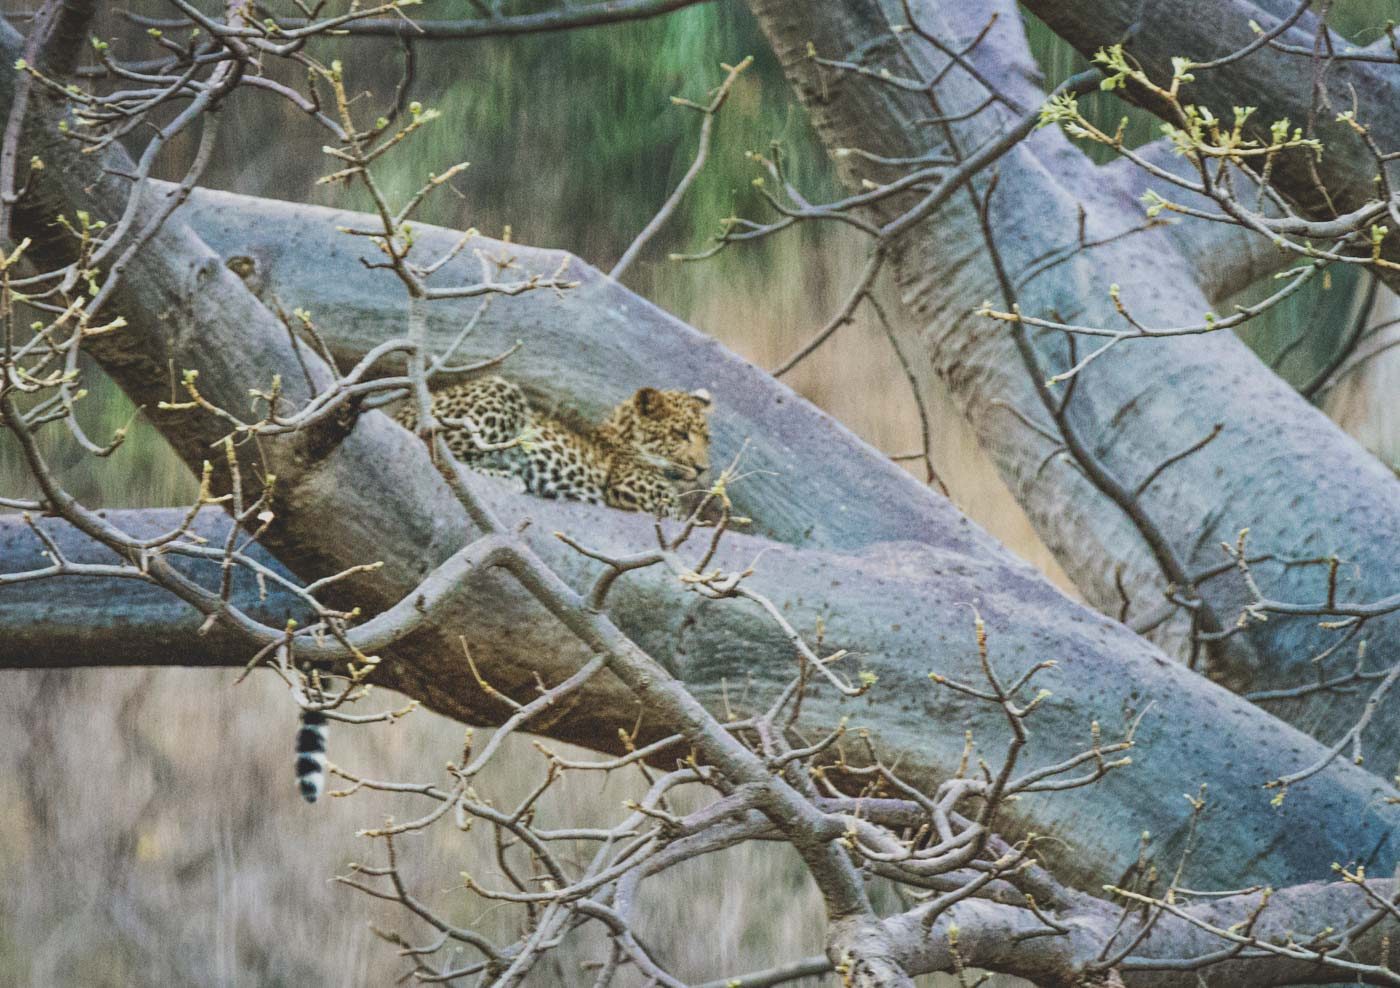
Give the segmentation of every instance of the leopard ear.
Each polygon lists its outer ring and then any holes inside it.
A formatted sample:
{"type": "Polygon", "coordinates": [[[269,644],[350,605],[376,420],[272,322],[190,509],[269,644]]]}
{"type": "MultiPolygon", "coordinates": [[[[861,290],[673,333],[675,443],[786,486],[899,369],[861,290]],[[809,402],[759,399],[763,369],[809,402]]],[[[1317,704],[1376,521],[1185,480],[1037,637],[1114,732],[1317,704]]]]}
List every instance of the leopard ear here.
{"type": "Polygon", "coordinates": [[[653,417],[662,411],[663,399],[661,394],[657,389],[650,387],[643,387],[636,392],[634,399],[639,412],[644,416],[653,417]]]}
{"type": "Polygon", "coordinates": [[[702,407],[709,407],[712,403],[712,398],[709,392],[704,387],[691,392],[690,396],[696,400],[702,407]]]}

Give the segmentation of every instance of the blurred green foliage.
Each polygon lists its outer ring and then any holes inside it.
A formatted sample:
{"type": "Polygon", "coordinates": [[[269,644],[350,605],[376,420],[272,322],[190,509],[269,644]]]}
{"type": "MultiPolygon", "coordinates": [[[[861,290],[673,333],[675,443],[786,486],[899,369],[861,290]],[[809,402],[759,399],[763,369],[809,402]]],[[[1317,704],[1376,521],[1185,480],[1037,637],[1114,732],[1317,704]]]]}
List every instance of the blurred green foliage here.
{"type": "MultiPolygon", "coordinates": [[[[479,162],[461,185],[469,198],[459,206],[441,197],[430,220],[456,226],[467,220],[491,233],[509,222],[524,241],[562,245],[597,263],[607,264],[619,256],[691,164],[697,143],[700,114],[669,102],[673,94],[701,103],[725,75],[720,65],[756,56],[716,122],[713,158],[688,195],[671,233],[672,246],[696,245],[725,215],[762,213],[750,180],[760,173],[744,152],[765,151],[773,140],[784,142],[795,182],[815,196],[831,196],[837,191],[831,170],[753,20],[740,4],[714,3],[688,8],[662,19],[558,36],[491,40],[472,47],[468,70],[446,50],[424,48],[422,89],[445,117],[418,146],[424,160],[445,163],[459,158],[479,162]]],[[[393,162],[395,184],[404,192],[422,181],[417,162],[403,155],[393,162]]]]}

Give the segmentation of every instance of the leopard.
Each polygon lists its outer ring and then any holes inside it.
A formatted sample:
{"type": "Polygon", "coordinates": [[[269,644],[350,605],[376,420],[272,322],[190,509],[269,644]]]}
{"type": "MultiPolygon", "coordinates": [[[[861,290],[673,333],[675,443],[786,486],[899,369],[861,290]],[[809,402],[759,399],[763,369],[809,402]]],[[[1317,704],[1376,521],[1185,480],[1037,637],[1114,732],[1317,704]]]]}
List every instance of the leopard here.
{"type": "MultiPolygon", "coordinates": [[[[510,479],[523,492],[554,499],[570,499],[673,519],[686,517],[681,498],[709,470],[709,413],[713,403],[708,392],[640,388],[597,425],[578,424],[533,408],[519,385],[493,374],[434,391],[430,408],[451,455],[473,471],[510,479]]],[[[327,717],[317,710],[305,710],[296,739],[296,773],[298,789],[306,801],[314,804],[323,793],[326,779],[327,717]]],[[[418,431],[417,406],[408,400],[392,416],[409,431],[418,431]]]]}
{"type": "MultiPolygon", "coordinates": [[[[668,518],[683,518],[682,495],[693,488],[709,468],[709,415],[714,401],[706,390],[683,391],[643,387],[617,406],[597,425],[579,424],[534,408],[519,385],[494,374],[454,385],[432,393],[432,414],[443,426],[442,435],[452,456],[475,471],[514,479],[524,492],[544,498],[569,499],[668,518]]],[[[395,413],[396,422],[416,432],[418,407],[410,400],[395,413]]]]}

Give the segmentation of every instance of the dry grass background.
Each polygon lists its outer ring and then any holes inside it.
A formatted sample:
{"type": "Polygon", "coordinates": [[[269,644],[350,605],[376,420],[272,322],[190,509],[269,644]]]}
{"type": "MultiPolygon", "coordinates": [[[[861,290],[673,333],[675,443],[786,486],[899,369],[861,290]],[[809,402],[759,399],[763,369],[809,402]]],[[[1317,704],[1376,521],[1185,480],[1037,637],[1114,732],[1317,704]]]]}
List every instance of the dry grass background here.
{"type": "MultiPolygon", "coordinates": [[[[383,985],[403,971],[392,950],[369,933],[368,922],[425,943],[430,931],[359,893],[326,883],[332,871],[368,852],[369,841],[353,836],[355,828],[411,812],[404,803],[360,796],[306,807],[290,782],[291,709],[281,688],[268,677],[232,692],[226,676],[190,670],[135,673],[107,671],[9,676],[4,704],[9,742],[0,773],[0,795],[10,809],[0,850],[4,931],[0,946],[0,984],[24,985],[383,985]]],[[[647,891],[641,933],[684,977],[713,977],[781,956],[809,954],[820,949],[820,908],[799,869],[778,848],[735,852],[678,872],[647,891]]],[[[485,933],[508,936],[511,917],[463,894],[458,874],[464,870],[495,884],[490,838],[483,828],[464,835],[449,826],[400,844],[416,894],[457,922],[476,922],[485,933]]],[[[461,750],[462,728],[432,715],[416,715],[394,729],[336,731],[333,758],[375,777],[421,779],[461,750]]],[[[613,816],[636,790],[630,779],[566,781],[542,806],[543,818],[589,825],[613,816]]],[[[483,779],[482,790],[503,806],[522,798],[544,770],[538,755],[517,741],[483,779]]],[[[591,937],[540,966],[531,985],[587,984],[583,962],[602,958],[602,941],[591,937]]]]}
{"type": "MultiPolygon", "coordinates": [[[[372,986],[390,984],[404,968],[366,924],[424,935],[389,908],[327,881],[344,864],[371,852],[355,830],[408,810],[365,795],[305,806],[290,778],[295,711],[277,680],[257,676],[235,690],[230,672],[192,670],[4,672],[0,684],[0,985],[372,986]]],[[[716,6],[661,26],[477,48],[488,55],[462,71],[471,99],[448,87],[448,147],[428,147],[415,167],[436,167],[466,151],[475,161],[466,198],[434,220],[494,232],[510,222],[523,242],[566,246],[598,263],[614,257],[689,160],[689,131],[676,131],[664,98],[673,92],[698,95],[686,65],[738,59],[753,41],[752,25],[714,22],[716,6]],[[569,106],[587,107],[581,135],[629,125],[582,178],[569,106]],[[598,75],[610,44],[647,52],[644,79],[624,65],[598,75]]],[[[709,227],[683,216],[630,277],[630,284],[762,366],[774,366],[826,319],[860,257],[861,244],[838,232],[803,232],[733,260],[678,268],[660,261],[667,251],[696,244],[709,227]]],[[[648,885],[642,932],[683,978],[713,978],[820,951],[820,903],[796,863],[780,848],[743,848],[695,864],[648,885]]],[[[918,447],[918,425],[897,364],[876,327],[860,319],[793,375],[789,382],[881,449],[900,454],[918,447]]],[[[1062,576],[951,407],[934,407],[934,461],[958,506],[1063,586],[1062,576]]],[[[146,425],[140,422],[130,442],[100,470],[60,444],[50,449],[77,494],[95,505],[176,505],[191,494],[192,482],[146,425]]],[[[300,121],[256,101],[240,101],[226,110],[227,158],[209,184],[246,192],[312,199],[315,151],[301,155],[237,135],[300,132],[300,121]]],[[[461,726],[421,710],[395,727],[336,728],[331,743],[333,760],[366,776],[424,780],[461,749],[461,726]]],[[[419,894],[460,921],[480,920],[490,932],[508,934],[508,915],[475,905],[460,889],[460,871],[494,877],[486,835],[445,829],[403,844],[419,894]]],[[[829,180],[800,122],[786,116],[786,94],[772,66],[758,65],[722,117],[718,147],[733,157],[768,140],[777,119],[812,187],[829,180]]],[[[594,778],[565,784],[545,806],[555,819],[601,820],[639,790],[635,776],[598,785],[594,778]]],[[[520,798],[543,770],[528,746],[510,743],[485,786],[502,805],[520,798]]],[[[532,986],[588,984],[584,963],[601,957],[601,942],[586,939],[534,973],[532,986]]],[[[742,201],[733,166],[718,165],[721,177],[697,190],[694,215],[714,219],[742,201]]],[[[130,407],[93,373],[87,421],[100,434],[126,422],[130,407]]],[[[17,494],[26,487],[7,439],[0,436],[0,489],[17,494]]],[[[459,66],[425,66],[426,91],[459,66]]]]}

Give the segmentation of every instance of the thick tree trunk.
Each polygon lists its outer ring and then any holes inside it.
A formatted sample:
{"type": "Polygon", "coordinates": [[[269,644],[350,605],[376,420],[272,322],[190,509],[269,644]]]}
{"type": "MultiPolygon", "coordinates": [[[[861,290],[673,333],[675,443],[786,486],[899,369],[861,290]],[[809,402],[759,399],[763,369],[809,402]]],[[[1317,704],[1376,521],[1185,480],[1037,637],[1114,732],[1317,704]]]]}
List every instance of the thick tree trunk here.
{"type": "MultiPolygon", "coordinates": [[[[1394,593],[1400,528],[1400,485],[1392,474],[1271,373],[1232,334],[1121,344],[1080,376],[1068,416],[1091,453],[1130,492],[1162,462],[1224,425],[1221,435],[1205,449],[1174,465],[1142,494],[1140,508],[1186,571],[1194,574],[1226,561],[1218,546],[1250,529],[1250,551],[1297,559],[1335,554],[1348,564],[1342,599],[1367,602],[1394,593]]],[[[1036,382],[1069,366],[1061,338],[1034,340],[1039,368],[1029,372],[1007,325],[974,314],[984,300],[1005,303],[974,201],[991,187],[985,174],[898,243],[898,270],[911,323],[902,330],[906,351],[926,355],[915,367],[925,391],[950,390],[1038,529],[1091,603],[1110,614],[1127,605],[1129,620],[1159,608],[1166,583],[1161,560],[1129,516],[1041,431],[1057,432],[1036,392],[1036,382]]],[[[1177,249],[1185,233],[1137,229],[1145,220],[1121,168],[1096,168],[1053,129],[1044,129],[1000,159],[988,217],[996,249],[1024,313],[1098,326],[1122,327],[1108,289],[1113,282],[1135,318],[1150,327],[1199,324],[1211,306],[1199,286],[1200,255],[1177,249]],[[1047,268],[1047,253],[1076,246],[1081,228],[1089,242],[1107,241],[1047,268]]],[[[961,69],[952,69],[938,89],[938,104],[873,78],[882,68],[899,77],[931,77],[941,63],[912,31],[892,32],[904,19],[897,3],[858,0],[817,6],[785,0],[751,1],[826,144],[899,157],[923,154],[941,142],[914,122],[938,113],[956,114],[981,104],[987,92],[961,69]],[[823,68],[808,54],[862,63],[876,72],[865,76],[823,68]]],[[[1018,12],[1011,2],[940,3],[912,2],[920,23],[960,50],[998,15],[984,41],[966,56],[1023,111],[1041,101],[1018,12]]],[[[1313,617],[1273,618],[1217,648],[1209,673],[1240,691],[1298,685],[1317,676],[1310,658],[1336,639],[1313,617]]],[[[1293,702],[1281,715],[1328,739],[1353,723],[1361,699],[1322,694],[1293,702]]],[[[1302,602],[1326,600],[1326,568],[1260,566],[1261,583],[1273,598],[1302,602]]],[[[998,105],[947,128],[947,136],[964,151],[979,148],[1006,128],[1013,115],[998,105]]],[[[1246,596],[1233,572],[1204,584],[1205,597],[1223,627],[1232,625],[1246,596]]],[[[1387,773],[1400,753],[1400,734],[1374,730],[1367,739],[1368,763],[1387,773]]],[[[1373,654],[1391,654],[1400,631],[1395,615],[1366,627],[1373,654]]],[[[1178,655],[1185,654],[1184,621],[1153,636],[1178,655]]],[[[865,177],[860,157],[840,158],[851,181],[865,177]]]]}

